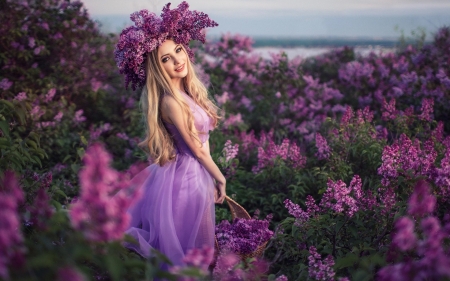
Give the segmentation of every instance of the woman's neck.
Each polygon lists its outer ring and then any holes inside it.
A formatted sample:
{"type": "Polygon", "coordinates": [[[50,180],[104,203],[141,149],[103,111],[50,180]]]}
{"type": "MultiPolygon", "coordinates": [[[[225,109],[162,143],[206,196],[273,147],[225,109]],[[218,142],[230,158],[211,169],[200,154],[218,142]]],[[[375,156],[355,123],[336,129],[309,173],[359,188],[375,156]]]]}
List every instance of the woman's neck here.
{"type": "Polygon", "coordinates": [[[182,92],[185,92],[184,88],[184,84],[182,79],[180,78],[174,78],[176,79],[172,79],[172,83],[175,88],[182,92]]]}

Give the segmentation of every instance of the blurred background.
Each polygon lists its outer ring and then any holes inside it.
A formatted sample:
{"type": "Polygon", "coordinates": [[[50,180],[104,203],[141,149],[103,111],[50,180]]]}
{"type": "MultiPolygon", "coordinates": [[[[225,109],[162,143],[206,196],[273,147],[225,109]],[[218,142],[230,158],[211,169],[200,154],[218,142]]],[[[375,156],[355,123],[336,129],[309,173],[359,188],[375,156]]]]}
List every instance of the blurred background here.
{"type": "MultiPolygon", "coordinates": [[[[316,55],[328,51],[330,47],[347,45],[355,47],[355,51],[359,53],[386,51],[393,50],[400,37],[409,38],[427,35],[426,40],[431,39],[431,35],[440,27],[450,25],[450,0],[343,0],[339,1],[329,0],[306,1],[302,0],[283,0],[279,1],[259,0],[234,0],[224,1],[192,0],[189,3],[192,9],[200,10],[208,14],[219,23],[219,27],[209,30],[208,38],[214,39],[227,32],[251,36],[255,41],[255,51],[263,55],[283,49],[291,57],[297,55],[305,57],[316,55]]],[[[147,9],[159,14],[163,6],[169,0],[134,0],[130,1],[114,0],[85,0],[84,3],[92,17],[100,22],[104,32],[118,33],[126,26],[131,24],[128,14],[141,9],[147,9]]],[[[182,1],[176,0],[171,2],[174,7],[182,1]]]]}

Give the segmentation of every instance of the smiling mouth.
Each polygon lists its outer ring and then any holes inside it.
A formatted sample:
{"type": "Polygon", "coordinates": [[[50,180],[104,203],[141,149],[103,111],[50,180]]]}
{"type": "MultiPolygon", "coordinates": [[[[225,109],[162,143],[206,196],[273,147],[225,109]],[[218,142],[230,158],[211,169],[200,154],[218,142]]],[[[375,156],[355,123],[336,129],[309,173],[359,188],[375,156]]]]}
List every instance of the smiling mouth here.
{"type": "Polygon", "coordinates": [[[185,64],[182,65],[176,69],[174,70],[178,72],[179,72],[183,71],[185,64]]]}

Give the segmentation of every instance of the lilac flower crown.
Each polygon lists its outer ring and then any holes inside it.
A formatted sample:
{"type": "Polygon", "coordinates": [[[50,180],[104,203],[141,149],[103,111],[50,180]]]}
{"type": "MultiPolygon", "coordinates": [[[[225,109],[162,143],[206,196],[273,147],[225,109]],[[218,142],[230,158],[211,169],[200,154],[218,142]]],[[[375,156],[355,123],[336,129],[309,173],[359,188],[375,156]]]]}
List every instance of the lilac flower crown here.
{"type": "Polygon", "coordinates": [[[195,11],[190,11],[188,3],[185,0],[174,9],[170,10],[170,3],[166,4],[163,9],[160,17],[144,9],[138,12],[134,12],[130,17],[135,25],[126,28],[122,31],[114,52],[115,60],[121,74],[125,74],[125,83],[126,89],[131,82],[133,91],[134,89],[144,86],[146,78],[145,69],[145,57],[147,53],[153,51],[163,43],[167,38],[171,38],[175,43],[183,45],[187,51],[191,60],[193,57],[193,53],[188,46],[190,40],[198,40],[205,44],[205,35],[202,31],[204,28],[218,26],[218,24],[210,19],[206,13],[195,11]]]}

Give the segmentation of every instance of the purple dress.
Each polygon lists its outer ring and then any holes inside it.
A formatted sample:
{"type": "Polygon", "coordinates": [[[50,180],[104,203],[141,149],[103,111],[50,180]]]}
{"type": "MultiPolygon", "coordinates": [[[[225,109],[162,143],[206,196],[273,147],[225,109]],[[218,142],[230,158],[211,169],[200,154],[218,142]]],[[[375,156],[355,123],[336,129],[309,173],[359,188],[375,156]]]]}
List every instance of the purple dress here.
{"type": "MultiPolygon", "coordinates": [[[[214,247],[215,212],[214,199],[214,188],[213,178],[194,156],[177,129],[173,124],[164,123],[169,132],[173,136],[175,147],[177,153],[174,161],[167,163],[162,167],[157,164],[150,165],[134,178],[145,178],[142,182],[142,198],[127,211],[131,216],[130,228],[125,232],[137,240],[139,244],[126,243],[125,246],[137,252],[144,257],[148,257],[152,248],[156,249],[164,254],[176,265],[182,265],[187,250],[194,248],[200,248],[204,246],[214,247]]],[[[199,138],[204,143],[209,139],[209,130],[213,129],[211,119],[202,108],[195,103],[187,94],[181,93],[191,108],[195,121],[196,130],[207,134],[199,134],[199,138]]]]}

